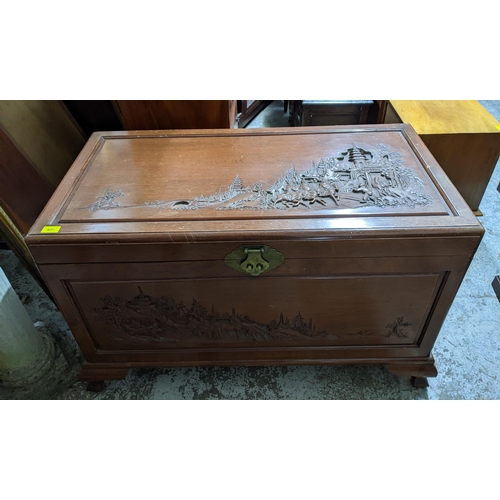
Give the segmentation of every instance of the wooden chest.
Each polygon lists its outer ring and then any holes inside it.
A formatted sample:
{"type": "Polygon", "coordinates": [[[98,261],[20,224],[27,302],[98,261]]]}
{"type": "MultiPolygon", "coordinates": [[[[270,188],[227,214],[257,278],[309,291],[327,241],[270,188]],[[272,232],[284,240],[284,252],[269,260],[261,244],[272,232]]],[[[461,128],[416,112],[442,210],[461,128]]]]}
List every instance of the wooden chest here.
{"type": "Polygon", "coordinates": [[[39,268],[86,357],[81,379],[93,380],[123,377],[131,367],[353,363],[382,363],[394,374],[416,377],[419,382],[437,374],[430,351],[484,231],[482,227],[409,124],[311,128],[94,133],[26,238],[39,268]]]}

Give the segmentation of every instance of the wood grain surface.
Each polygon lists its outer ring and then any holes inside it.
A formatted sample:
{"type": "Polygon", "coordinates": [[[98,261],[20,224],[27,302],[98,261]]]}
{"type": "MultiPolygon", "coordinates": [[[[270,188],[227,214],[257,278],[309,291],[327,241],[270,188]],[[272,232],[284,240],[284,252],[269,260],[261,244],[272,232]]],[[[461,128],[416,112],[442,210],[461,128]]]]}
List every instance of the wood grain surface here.
{"type": "Polygon", "coordinates": [[[500,124],[478,101],[467,100],[390,100],[391,104],[403,123],[410,123],[418,134],[454,134],[477,133],[498,133],[500,124]]]}
{"type": "Polygon", "coordinates": [[[198,129],[233,128],[236,112],[236,101],[224,100],[151,100],[147,101],[119,100],[117,102],[125,130],[198,129]]]}
{"type": "Polygon", "coordinates": [[[25,101],[14,100],[10,101],[0,101],[0,127],[7,134],[20,151],[43,178],[55,189],[85,144],[86,138],[72,119],[61,101],[25,101]]]}

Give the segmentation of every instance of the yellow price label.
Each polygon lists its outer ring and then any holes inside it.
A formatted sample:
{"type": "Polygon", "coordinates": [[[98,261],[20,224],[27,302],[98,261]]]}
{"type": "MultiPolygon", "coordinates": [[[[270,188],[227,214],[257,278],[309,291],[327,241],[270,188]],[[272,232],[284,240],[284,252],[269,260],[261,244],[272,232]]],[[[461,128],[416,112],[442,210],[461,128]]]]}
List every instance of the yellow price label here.
{"type": "Polygon", "coordinates": [[[50,234],[59,232],[61,228],[61,226],[44,226],[41,231],[41,233],[50,233],[50,234]]]}
{"type": "Polygon", "coordinates": [[[496,127],[500,132],[500,125],[497,125],[496,127]]]}

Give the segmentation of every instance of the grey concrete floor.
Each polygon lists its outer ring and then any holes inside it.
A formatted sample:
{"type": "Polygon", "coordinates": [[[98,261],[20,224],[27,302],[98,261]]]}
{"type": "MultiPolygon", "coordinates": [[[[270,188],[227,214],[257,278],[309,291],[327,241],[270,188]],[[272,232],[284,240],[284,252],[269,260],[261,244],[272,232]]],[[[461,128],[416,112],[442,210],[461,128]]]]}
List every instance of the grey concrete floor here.
{"type": "MultiPolygon", "coordinates": [[[[18,295],[24,299],[27,311],[40,329],[51,334],[56,345],[57,359],[53,368],[47,376],[28,388],[15,390],[0,389],[0,399],[265,399],[414,400],[457,400],[500,399],[500,304],[491,286],[494,276],[500,275],[500,194],[497,190],[500,180],[500,161],[491,179],[480,207],[484,215],[480,219],[486,232],[439,335],[433,351],[439,373],[438,377],[429,379],[429,387],[425,389],[414,389],[408,380],[391,375],[381,366],[325,366],[180,368],[149,370],[145,369],[131,370],[125,380],[108,382],[100,393],[86,392],[86,384],[76,381],[82,357],[69,329],[61,314],[11,252],[7,250],[0,250],[0,264],[18,295]]],[[[283,101],[274,101],[265,111],[251,122],[249,127],[275,126],[287,126],[287,118],[283,111],[283,101]]],[[[500,101],[480,101],[486,109],[500,121],[500,101]]]]}

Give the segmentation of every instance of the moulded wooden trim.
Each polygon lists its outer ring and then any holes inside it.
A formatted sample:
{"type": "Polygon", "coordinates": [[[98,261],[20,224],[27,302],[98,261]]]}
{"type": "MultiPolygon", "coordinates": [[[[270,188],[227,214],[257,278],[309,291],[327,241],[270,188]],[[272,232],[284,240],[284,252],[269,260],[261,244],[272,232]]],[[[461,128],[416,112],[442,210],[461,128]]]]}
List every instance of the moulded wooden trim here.
{"type": "MultiPolygon", "coordinates": [[[[243,244],[242,240],[209,242],[179,242],[173,243],[157,242],[146,245],[140,242],[114,243],[89,243],[31,245],[31,252],[40,264],[50,264],[106,262],[114,263],[125,262],[152,262],[202,260],[217,260],[243,244]]],[[[323,240],[302,241],[299,248],[296,240],[254,240],[254,244],[265,244],[276,247],[287,258],[316,259],[350,257],[400,257],[449,255],[454,257],[462,255],[468,258],[478,245],[478,237],[463,236],[457,237],[386,238],[382,239],[358,238],[333,238],[327,241],[323,240]]]]}

